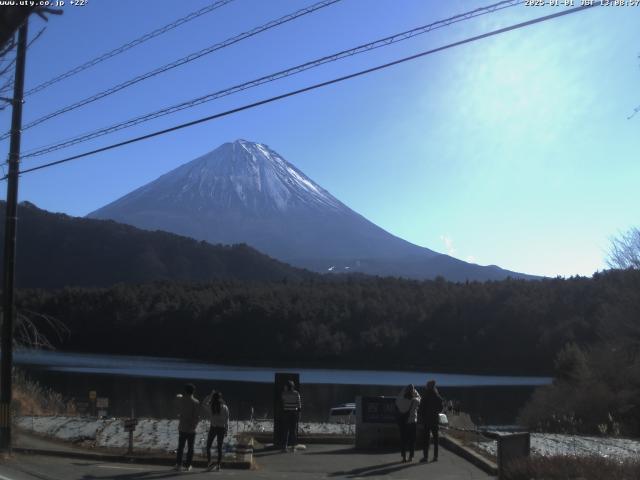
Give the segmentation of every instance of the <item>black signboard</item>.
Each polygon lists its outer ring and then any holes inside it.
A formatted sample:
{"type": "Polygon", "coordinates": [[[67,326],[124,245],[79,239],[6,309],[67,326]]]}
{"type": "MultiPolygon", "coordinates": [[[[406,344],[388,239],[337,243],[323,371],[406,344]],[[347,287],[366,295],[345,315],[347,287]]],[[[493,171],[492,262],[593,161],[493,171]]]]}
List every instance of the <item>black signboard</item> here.
{"type": "Polygon", "coordinates": [[[362,423],[397,423],[397,412],[395,404],[395,397],[387,397],[380,396],[376,397],[362,397],[362,423]]]}
{"type": "Polygon", "coordinates": [[[77,413],[81,415],[84,415],[88,413],[90,408],[90,402],[88,401],[80,400],[76,400],[75,403],[77,413]]]}
{"type": "Polygon", "coordinates": [[[507,478],[505,470],[509,463],[520,460],[530,455],[530,432],[522,432],[524,433],[503,434],[498,437],[497,456],[499,473],[498,475],[499,479],[507,478]]]}
{"type": "Polygon", "coordinates": [[[138,424],[138,420],[134,418],[127,418],[129,419],[124,419],[124,430],[127,432],[133,432],[138,424]]]}

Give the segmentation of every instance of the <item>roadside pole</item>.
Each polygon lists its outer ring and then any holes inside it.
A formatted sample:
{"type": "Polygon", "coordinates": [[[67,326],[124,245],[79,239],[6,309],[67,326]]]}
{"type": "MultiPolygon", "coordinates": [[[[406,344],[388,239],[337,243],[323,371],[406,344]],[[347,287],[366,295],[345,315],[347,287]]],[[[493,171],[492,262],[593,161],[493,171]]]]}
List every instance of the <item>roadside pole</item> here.
{"type": "Polygon", "coordinates": [[[133,448],[134,432],[138,422],[139,421],[135,418],[133,409],[132,407],[131,417],[123,420],[124,422],[124,431],[128,433],[129,437],[128,438],[128,446],[127,455],[133,455],[133,448]]]}
{"type": "Polygon", "coordinates": [[[11,411],[12,389],[13,345],[14,320],[16,315],[14,305],[15,262],[16,246],[18,185],[22,118],[22,110],[28,27],[28,18],[19,29],[16,59],[14,91],[12,101],[12,117],[7,182],[7,197],[5,217],[5,229],[3,286],[2,291],[3,309],[0,345],[0,451],[11,451],[11,411]]]}

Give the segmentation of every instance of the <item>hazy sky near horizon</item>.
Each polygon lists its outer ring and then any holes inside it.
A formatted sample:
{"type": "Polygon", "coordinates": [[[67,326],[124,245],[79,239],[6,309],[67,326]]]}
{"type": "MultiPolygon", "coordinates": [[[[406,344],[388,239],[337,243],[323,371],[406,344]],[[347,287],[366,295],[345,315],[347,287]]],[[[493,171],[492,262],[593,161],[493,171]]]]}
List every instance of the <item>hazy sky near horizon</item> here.
{"type": "MultiPolygon", "coordinates": [[[[222,144],[240,138],[265,143],[354,210],[394,234],[422,246],[480,264],[495,264],[511,270],[549,276],[589,275],[603,268],[610,237],[640,223],[637,210],[640,203],[640,115],[626,119],[640,103],[640,6],[599,7],[457,47],[369,75],[122,148],[21,176],[19,197],[47,210],[82,216],[222,144]]],[[[415,0],[346,0],[246,40],[23,132],[23,152],[399,32],[442,19],[494,2],[415,0]]],[[[310,4],[313,0],[238,0],[26,99],[23,116],[25,123],[109,87],[310,4]]],[[[85,7],[63,6],[64,14],[44,22],[34,15],[30,22],[30,37],[46,26],[46,30],[28,51],[26,89],[213,2],[206,0],[88,1],[85,7]]],[[[520,5],[445,28],[193,108],[71,148],[24,161],[23,169],[225,110],[563,9],[520,5]]],[[[5,132],[10,126],[10,108],[0,114],[5,132]]],[[[0,143],[6,157],[8,140],[0,143]]]]}

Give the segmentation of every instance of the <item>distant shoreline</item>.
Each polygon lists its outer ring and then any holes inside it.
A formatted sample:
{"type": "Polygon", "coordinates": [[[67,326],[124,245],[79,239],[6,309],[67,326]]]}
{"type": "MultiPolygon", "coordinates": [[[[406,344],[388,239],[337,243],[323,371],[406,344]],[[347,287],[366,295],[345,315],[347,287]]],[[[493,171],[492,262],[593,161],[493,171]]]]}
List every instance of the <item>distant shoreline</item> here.
{"type": "MultiPolygon", "coordinates": [[[[199,378],[196,374],[219,367],[225,373],[251,374],[254,378],[230,378],[228,374],[220,378],[212,378],[208,375],[203,375],[201,379],[212,379],[224,381],[239,381],[265,383],[272,381],[256,378],[266,374],[271,375],[277,371],[302,371],[309,376],[335,373],[337,377],[351,372],[356,376],[376,375],[382,373],[389,375],[397,374],[399,378],[420,374],[426,377],[442,377],[440,384],[450,388],[475,386],[482,387],[534,387],[551,383],[552,378],[547,376],[514,375],[504,374],[488,374],[461,372],[425,371],[424,369],[394,368],[381,369],[373,365],[366,369],[343,366],[339,369],[332,365],[283,365],[276,362],[270,364],[253,362],[249,364],[212,362],[171,357],[157,357],[99,353],[55,351],[55,352],[22,349],[16,352],[16,364],[21,365],[39,367],[45,367],[50,370],[90,373],[117,374],[111,369],[120,368],[126,362],[129,373],[119,373],[129,376],[157,376],[151,371],[161,368],[163,375],[170,376],[172,367],[182,373],[174,378],[180,378],[184,375],[191,378],[199,378]],[[450,385],[456,379],[462,383],[458,385],[450,385]],[[480,383],[469,382],[477,377],[480,383]]],[[[341,384],[339,380],[306,382],[317,384],[341,384]]],[[[354,384],[377,385],[373,381],[361,382],[355,381],[354,384]]],[[[391,385],[387,380],[379,385],[391,385]]],[[[398,385],[405,384],[399,381],[398,385]]]]}

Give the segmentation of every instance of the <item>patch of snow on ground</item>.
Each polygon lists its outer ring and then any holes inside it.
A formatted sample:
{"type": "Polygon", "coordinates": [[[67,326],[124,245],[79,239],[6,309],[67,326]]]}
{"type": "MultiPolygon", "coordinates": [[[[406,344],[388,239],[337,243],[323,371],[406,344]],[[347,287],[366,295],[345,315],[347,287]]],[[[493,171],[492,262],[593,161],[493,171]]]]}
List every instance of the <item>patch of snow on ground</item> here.
{"type": "Polygon", "coordinates": [[[79,441],[96,438],[97,432],[103,427],[105,420],[97,420],[93,418],[81,417],[69,417],[63,416],[43,417],[34,416],[30,417],[18,417],[17,424],[20,428],[44,435],[67,441],[79,441]]]}
{"type": "MultiPolygon", "coordinates": [[[[123,419],[97,419],[89,417],[55,416],[48,417],[26,416],[17,418],[17,425],[24,430],[61,440],[76,442],[84,440],[95,441],[96,447],[117,448],[127,448],[129,435],[124,429],[123,419]]],[[[177,449],[178,433],[178,420],[141,418],[138,422],[134,434],[134,448],[139,450],[166,451],[170,452],[177,449]]],[[[225,450],[233,451],[237,442],[237,434],[248,432],[273,432],[273,420],[263,421],[230,421],[228,434],[225,438],[225,450]]],[[[300,434],[354,434],[354,425],[302,422],[299,426],[300,434]]],[[[196,451],[201,451],[205,448],[209,425],[208,421],[204,420],[199,422],[196,433],[196,451]]]]}
{"type": "MultiPolygon", "coordinates": [[[[545,456],[564,455],[584,456],[595,455],[620,459],[635,458],[640,454],[640,441],[620,438],[583,436],[574,435],[531,433],[531,454],[545,456]]],[[[479,442],[478,447],[495,457],[497,454],[497,441],[479,442]]]]}

